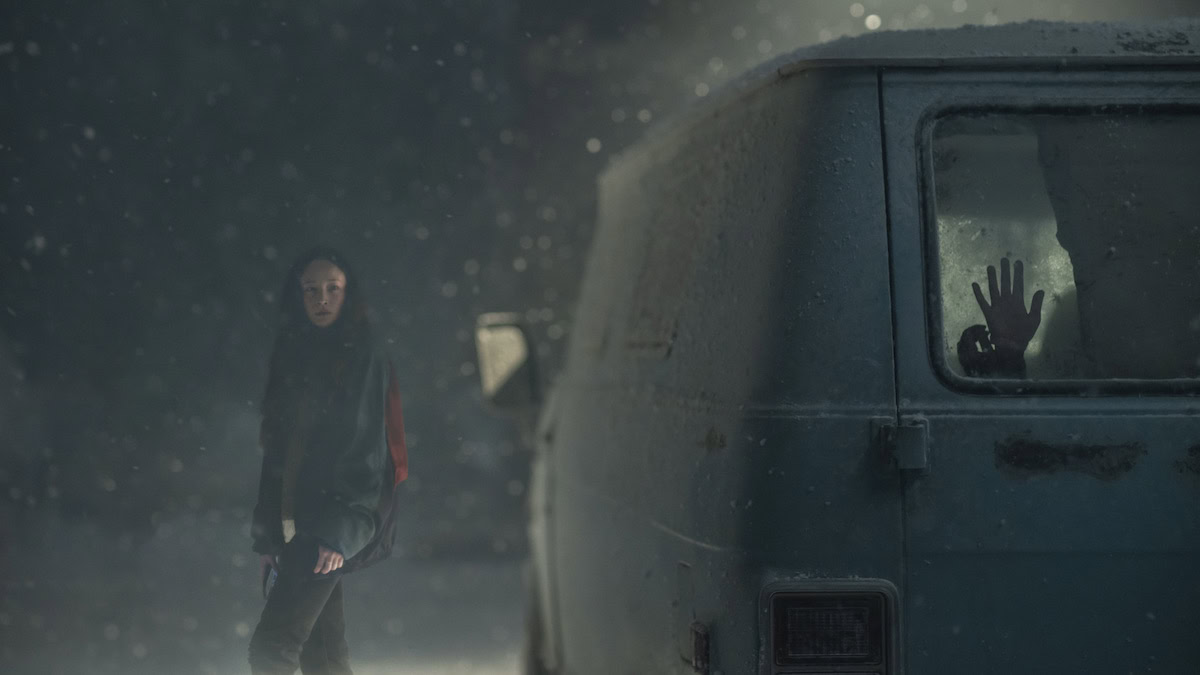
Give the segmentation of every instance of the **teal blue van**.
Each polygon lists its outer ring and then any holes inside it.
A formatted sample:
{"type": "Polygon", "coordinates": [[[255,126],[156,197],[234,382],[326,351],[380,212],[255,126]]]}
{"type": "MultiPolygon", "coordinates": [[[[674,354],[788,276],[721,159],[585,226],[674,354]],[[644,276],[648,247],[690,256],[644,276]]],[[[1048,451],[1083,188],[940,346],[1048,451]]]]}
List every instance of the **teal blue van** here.
{"type": "MultiPolygon", "coordinates": [[[[986,28],[876,34],[812,47],[765,65],[646,138],[615,160],[599,179],[599,212],[564,369],[539,405],[530,509],[532,551],[527,671],[564,675],[868,673],[874,675],[1200,673],[1200,72],[1200,20],[1134,26],[1032,23],[986,28]]],[[[485,391],[497,405],[528,406],[538,397],[521,364],[530,347],[512,316],[484,315],[477,333],[485,391]]]]}

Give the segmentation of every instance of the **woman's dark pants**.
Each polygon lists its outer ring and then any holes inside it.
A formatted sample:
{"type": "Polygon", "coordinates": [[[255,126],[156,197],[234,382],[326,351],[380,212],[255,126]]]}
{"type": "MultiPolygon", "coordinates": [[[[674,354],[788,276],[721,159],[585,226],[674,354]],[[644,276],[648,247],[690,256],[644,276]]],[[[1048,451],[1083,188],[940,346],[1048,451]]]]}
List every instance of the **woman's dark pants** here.
{"type": "Polygon", "coordinates": [[[268,598],[250,643],[249,658],[252,675],[292,675],[298,666],[305,675],[351,675],[343,614],[343,596],[340,576],[322,577],[290,570],[285,560],[280,576],[268,598]]]}

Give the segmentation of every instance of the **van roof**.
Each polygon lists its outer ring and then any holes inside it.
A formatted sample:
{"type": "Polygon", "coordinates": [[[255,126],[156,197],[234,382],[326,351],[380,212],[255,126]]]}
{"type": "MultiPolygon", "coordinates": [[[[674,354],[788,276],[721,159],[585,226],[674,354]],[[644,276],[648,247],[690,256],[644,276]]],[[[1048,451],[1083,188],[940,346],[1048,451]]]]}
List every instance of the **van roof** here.
{"type": "Polygon", "coordinates": [[[756,66],[717,89],[714,94],[657,123],[642,139],[611,159],[607,173],[667,137],[685,129],[705,116],[758,89],[797,72],[814,69],[890,67],[919,68],[973,67],[978,68],[1021,67],[1084,68],[1098,66],[1200,66],[1200,18],[1183,17],[1174,19],[1132,23],[1080,23],[1032,21],[987,27],[970,25],[952,29],[881,31],[804,47],[756,66]]]}
{"type": "Polygon", "coordinates": [[[973,65],[985,65],[998,61],[1008,64],[1014,59],[1033,62],[1126,61],[1161,63],[1165,60],[1200,64],[1200,19],[1191,17],[1140,23],[1077,23],[1032,21],[987,27],[969,25],[953,29],[880,31],[802,48],[762,65],[772,70],[787,70],[822,65],[885,65],[893,63],[913,67],[935,67],[969,62],[973,65]]]}

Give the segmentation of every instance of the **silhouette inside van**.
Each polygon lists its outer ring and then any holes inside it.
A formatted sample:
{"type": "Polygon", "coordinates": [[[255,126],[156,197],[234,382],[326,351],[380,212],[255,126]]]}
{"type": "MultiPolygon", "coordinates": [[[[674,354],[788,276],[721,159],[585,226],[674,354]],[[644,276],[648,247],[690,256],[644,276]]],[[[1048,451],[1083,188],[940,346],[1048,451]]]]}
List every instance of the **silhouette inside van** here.
{"type": "Polygon", "coordinates": [[[1079,379],[1099,378],[1166,379],[1200,377],[1200,116],[1186,110],[1110,109],[1030,113],[953,113],[935,122],[932,148],[936,243],[944,350],[958,358],[942,359],[956,375],[981,378],[1079,379]],[[987,264],[987,296],[977,280],[987,264]],[[1040,289],[1025,299],[1025,282],[1040,289]],[[974,297],[963,292],[970,283],[974,297]]]}

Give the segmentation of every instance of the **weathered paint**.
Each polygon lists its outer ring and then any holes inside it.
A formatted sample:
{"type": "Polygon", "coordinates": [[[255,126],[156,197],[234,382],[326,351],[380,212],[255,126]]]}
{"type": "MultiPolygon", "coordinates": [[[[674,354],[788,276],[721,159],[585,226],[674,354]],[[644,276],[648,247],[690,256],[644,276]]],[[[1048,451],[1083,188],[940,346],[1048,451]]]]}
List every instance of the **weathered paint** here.
{"type": "Polygon", "coordinates": [[[899,593],[901,667],[912,673],[977,672],[1126,672],[1150,665],[1168,672],[1200,661],[1190,630],[1200,622],[1195,570],[1200,527],[1195,481],[1181,479],[1197,454],[1179,451],[1200,441],[1195,400],[1185,396],[981,396],[955,389],[935,373],[929,346],[919,130],[930,108],[961,101],[1060,102],[1191,100],[1196,97],[1200,23],[1183,21],[1160,27],[1023,26],[873,37],[803,52],[770,65],[624,154],[601,178],[598,226],[584,279],[568,362],[546,414],[535,479],[534,556],[553,663],[565,674],[691,673],[697,633],[705,633],[712,673],[771,673],[762,609],[764,590],[874,578],[899,593]],[[889,466],[876,441],[879,419],[927,424],[929,472],[903,475],[889,466]],[[1041,448],[1057,454],[1058,464],[1031,460],[1041,448]]]}
{"type": "Polygon", "coordinates": [[[1060,471],[1073,471],[1104,480],[1115,480],[1134,469],[1139,459],[1147,453],[1143,443],[1137,442],[1103,445],[1089,445],[1077,443],[1053,444],[1018,436],[995,444],[995,465],[1001,472],[1020,478],[1051,474],[1060,471]]]}
{"type": "Polygon", "coordinates": [[[1174,466],[1177,471],[1182,474],[1190,474],[1194,476],[1200,476],[1200,444],[1188,448],[1186,458],[1177,461],[1174,466]]]}
{"type": "Polygon", "coordinates": [[[1200,439],[1195,382],[1119,382],[1119,389],[1102,382],[1064,383],[1055,391],[982,395],[937,368],[929,331],[937,300],[925,261],[937,257],[921,180],[929,121],[948,109],[1017,109],[1152,104],[1200,107],[1200,66],[1189,69],[932,71],[900,70],[883,73],[883,91],[896,322],[898,413],[902,419],[918,415],[928,423],[930,471],[905,485],[905,577],[901,585],[907,673],[955,672],[964,662],[980,673],[1045,672],[1122,673],[1145,670],[1186,672],[1200,662],[1200,650],[1192,633],[1200,621],[1200,584],[1193,573],[1200,563],[1200,493],[1174,470],[1180,451],[1200,439]]]}
{"type": "Polygon", "coordinates": [[[889,496],[876,490],[876,469],[867,451],[870,416],[894,415],[887,269],[877,75],[867,72],[812,73],[781,81],[671,143],[654,145],[606,174],[601,184],[600,221],[585,279],[569,368],[558,385],[554,507],[555,567],[565,666],[572,673],[684,672],[692,621],[708,626],[713,668],[728,673],[758,669],[758,592],[780,570],[896,577],[900,558],[899,494],[895,480],[889,496]],[[678,597],[680,561],[686,564],[689,597],[678,597]]]}

